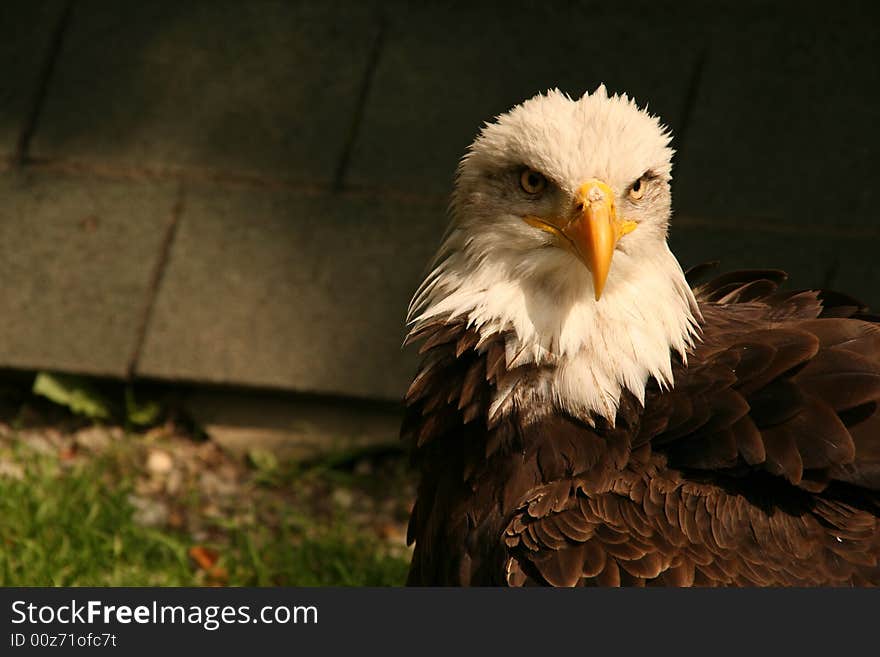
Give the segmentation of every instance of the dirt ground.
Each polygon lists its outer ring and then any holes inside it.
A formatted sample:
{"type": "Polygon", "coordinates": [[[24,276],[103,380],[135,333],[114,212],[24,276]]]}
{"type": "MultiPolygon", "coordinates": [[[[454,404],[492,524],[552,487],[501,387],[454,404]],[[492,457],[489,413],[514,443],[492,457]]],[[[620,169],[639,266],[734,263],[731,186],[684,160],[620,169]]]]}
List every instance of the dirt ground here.
{"type": "MultiPolygon", "coordinates": [[[[184,418],[171,412],[161,423],[144,430],[134,430],[112,422],[93,422],[40,398],[21,394],[4,396],[0,417],[0,484],[20,486],[5,494],[33,496],[37,515],[47,503],[39,496],[52,496],[52,490],[68,479],[97,479],[94,504],[101,505],[116,492],[122,492],[123,518],[114,541],[125,540],[130,522],[134,536],[144,529],[169,537],[175,552],[185,549],[194,584],[400,584],[411,553],[405,544],[405,527],[415,492],[405,455],[395,446],[325,456],[306,462],[283,462],[270,452],[254,450],[243,456],[226,452],[184,418]],[[362,578],[356,572],[364,558],[371,560],[362,578]]],[[[26,518],[17,523],[7,517],[6,525],[0,524],[0,535],[14,555],[16,546],[42,539],[19,535],[26,518]]],[[[76,542],[75,527],[64,540],[76,542]]],[[[44,582],[6,581],[10,584],[35,584],[44,582]]]]}

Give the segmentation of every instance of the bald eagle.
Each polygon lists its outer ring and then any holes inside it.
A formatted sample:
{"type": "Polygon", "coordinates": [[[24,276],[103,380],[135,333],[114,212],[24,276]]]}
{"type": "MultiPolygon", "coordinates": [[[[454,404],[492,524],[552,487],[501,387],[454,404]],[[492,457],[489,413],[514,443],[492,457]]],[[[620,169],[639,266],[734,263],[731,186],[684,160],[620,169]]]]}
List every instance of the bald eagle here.
{"type": "Polygon", "coordinates": [[[714,276],[706,265],[685,273],[667,245],[672,154],[669,130],[625,95],[610,95],[602,87],[576,100],[554,90],[528,100],[485,126],[460,163],[450,212],[452,220],[428,274],[410,303],[408,342],[419,343],[423,360],[406,396],[407,411],[402,433],[410,441],[421,478],[407,538],[415,543],[409,585],[686,585],[866,585],[880,583],[880,319],[850,297],[826,291],[780,291],[785,274],[779,270],[743,271],[714,276]]]}

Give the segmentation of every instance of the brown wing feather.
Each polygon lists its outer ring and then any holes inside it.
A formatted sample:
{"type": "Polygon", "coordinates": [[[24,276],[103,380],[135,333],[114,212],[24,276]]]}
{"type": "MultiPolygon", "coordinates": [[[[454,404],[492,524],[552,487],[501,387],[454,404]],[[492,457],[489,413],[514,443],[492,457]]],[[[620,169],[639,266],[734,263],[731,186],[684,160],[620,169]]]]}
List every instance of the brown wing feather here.
{"type": "Polygon", "coordinates": [[[488,418],[489,403],[507,366],[503,335],[479,336],[462,324],[438,323],[419,329],[426,360],[407,394],[408,410],[403,432],[412,442],[422,477],[407,539],[416,544],[409,580],[411,584],[604,585],[880,585],[880,328],[861,304],[841,294],[779,291],[785,274],[769,270],[727,274],[694,288],[704,316],[702,341],[674,368],[675,386],[667,391],[650,384],[643,407],[625,394],[615,426],[558,412],[526,421],[517,415],[488,418]]]}
{"type": "MultiPolygon", "coordinates": [[[[880,408],[880,326],[858,318],[841,319],[839,315],[864,313],[865,307],[844,295],[813,294],[830,305],[830,317],[821,306],[805,318],[805,305],[785,305],[804,293],[773,293],[764,298],[757,297],[746,303],[717,303],[710,301],[732,286],[746,287],[756,280],[778,280],[766,272],[728,274],[695,289],[704,315],[704,339],[689,356],[688,367],[678,366],[674,390],[663,393],[652,387],[649,396],[666,398],[660,405],[646,401],[646,415],[671,407],[669,426],[651,441],[676,467],[706,469],[736,466],[730,462],[731,435],[724,428],[732,431],[741,466],[757,466],[797,484],[804,483],[804,470],[833,470],[835,474],[825,482],[849,481],[854,470],[860,472],[859,483],[880,491],[880,478],[869,481],[875,459],[872,448],[856,449],[854,429],[862,442],[880,443],[880,436],[871,440],[864,428],[873,425],[880,408]],[[728,382],[721,389],[713,388],[712,400],[704,400],[707,376],[728,382]],[[746,404],[749,423],[736,409],[746,404]],[[689,401],[674,401],[679,396],[689,401]]],[[[804,484],[815,490],[816,479],[811,477],[804,484]]]]}

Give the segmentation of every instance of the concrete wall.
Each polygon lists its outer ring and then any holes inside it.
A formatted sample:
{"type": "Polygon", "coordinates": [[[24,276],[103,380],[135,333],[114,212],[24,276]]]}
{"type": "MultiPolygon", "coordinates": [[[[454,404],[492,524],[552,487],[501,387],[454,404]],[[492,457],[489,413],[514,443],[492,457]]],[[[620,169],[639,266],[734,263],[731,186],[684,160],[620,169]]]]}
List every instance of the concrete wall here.
{"type": "Polygon", "coordinates": [[[876,265],[880,220],[877,177],[880,40],[873,3],[840,2],[814,9],[803,3],[513,2],[496,3],[72,1],[4,0],[0,13],[0,366],[243,385],[379,399],[397,399],[409,380],[415,357],[399,352],[404,310],[445,225],[445,206],[457,160],[483,121],[540,90],[556,86],[576,95],[604,81],[613,91],[627,91],[664,118],[677,134],[672,245],[685,265],[720,258],[726,267],[773,266],[790,270],[796,287],[830,284],[880,306],[880,271],[876,265]]]}

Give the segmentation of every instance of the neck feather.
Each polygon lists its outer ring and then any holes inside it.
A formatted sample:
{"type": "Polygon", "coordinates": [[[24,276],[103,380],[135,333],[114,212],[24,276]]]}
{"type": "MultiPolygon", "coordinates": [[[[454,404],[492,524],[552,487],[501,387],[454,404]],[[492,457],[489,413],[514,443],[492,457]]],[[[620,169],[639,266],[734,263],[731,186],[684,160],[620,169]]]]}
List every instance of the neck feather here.
{"type": "Polygon", "coordinates": [[[613,424],[623,390],[628,390],[642,403],[649,378],[655,378],[662,387],[673,386],[671,357],[674,351],[684,359],[696,336],[699,310],[679,264],[664,242],[658,242],[657,247],[634,254],[616,252],[602,299],[595,301],[591,278],[585,267],[563,250],[541,251],[532,262],[518,254],[500,255],[493,259],[471,257],[467,249],[441,248],[441,257],[412,300],[408,321],[415,332],[427,321],[464,319],[484,337],[505,334],[506,374],[499,380],[490,415],[558,408],[588,420],[598,416],[613,424]]]}

